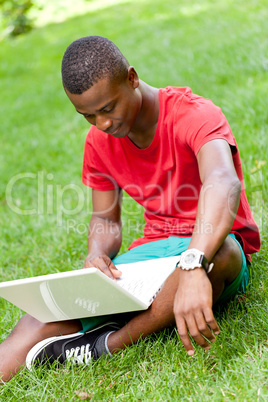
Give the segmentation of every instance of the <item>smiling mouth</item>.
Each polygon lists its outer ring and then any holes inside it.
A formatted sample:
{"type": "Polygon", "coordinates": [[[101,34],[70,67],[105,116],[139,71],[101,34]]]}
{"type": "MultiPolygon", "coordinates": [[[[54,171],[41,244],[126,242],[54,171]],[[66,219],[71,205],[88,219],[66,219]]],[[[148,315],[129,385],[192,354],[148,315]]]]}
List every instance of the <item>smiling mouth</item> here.
{"type": "Polygon", "coordinates": [[[119,126],[116,130],[109,132],[110,131],[105,132],[110,135],[116,135],[120,129],[121,126],[119,126]]]}

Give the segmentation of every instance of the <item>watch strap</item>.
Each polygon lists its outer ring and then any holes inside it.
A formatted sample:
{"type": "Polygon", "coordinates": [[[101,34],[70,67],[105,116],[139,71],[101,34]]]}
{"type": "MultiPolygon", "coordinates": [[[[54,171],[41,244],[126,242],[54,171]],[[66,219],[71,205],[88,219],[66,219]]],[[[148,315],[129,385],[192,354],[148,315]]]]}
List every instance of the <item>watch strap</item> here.
{"type": "Polygon", "coordinates": [[[201,260],[203,261],[200,262],[202,266],[205,270],[207,274],[213,269],[214,265],[214,263],[209,263],[207,259],[204,254],[201,256],[201,260]]]}
{"type": "MultiPolygon", "coordinates": [[[[180,254],[179,259],[176,265],[176,267],[178,267],[185,270],[191,270],[196,268],[203,267],[207,274],[213,269],[214,265],[214,263],[209,263],[203,252],[199,251],[201,250],[194,249],[193,250],[197,251],[200,253],[200,257],[199,264],[195,266],[191,267],[185,268],[181,265],[181,256],[180,254]]],[[[188,249],[186,251],[190,250],[189,251],[193,249],[188,249]]]]}

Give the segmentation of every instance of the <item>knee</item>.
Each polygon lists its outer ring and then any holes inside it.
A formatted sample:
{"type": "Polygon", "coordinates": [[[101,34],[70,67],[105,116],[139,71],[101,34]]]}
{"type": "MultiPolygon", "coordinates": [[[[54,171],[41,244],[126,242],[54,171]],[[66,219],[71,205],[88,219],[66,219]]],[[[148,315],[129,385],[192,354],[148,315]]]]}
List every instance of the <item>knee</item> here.
{"type": "Polygon", "coordinates": [[[236,241],[230,237],[227,237],[224,242],[220,248],[217,252],[212,260],[215,266],[211,272],[212,276],[216,274],[221,276],[224,280],[228,282],[232,282],[240,272],[242,265],[242,256],[240,248],[236,241]]]}
{"type": "Polygon", "coordinates": [[[41,334],[47,324],[45,324],[41,322],[35,318],[29,315],[30,314],[25,314],[19,321],[15,328],[16,329],[24,332],[25,333],[37,334],[41,334]]]}
{"type": "MultiPolygon", "coordinates": [[[[47,337],[52,336],[57,336],[61,335],[61,326],[62,322],[54,322],[44,323],[29,315],[30,314],[25,314],[20,320],[17,326],[24,329],[26,331],[39,335],[47,337]]],[[[64,332],[64,327],[63,330],[64,332]]]]}
{"type": "Polygon", "coordinates": [[[20,320],[14,329],[22,331],[31,337],[32,336],[41,340],[46,338],[74,333],[81,331],[82,328],[80,320],[72,320],[55,322],[43,323],[31,316],[26,313],[20,320]]]}
{"type": "Polygon", "coordinates": [[[213,259],[214,263],[220,265],[226,266],[233,265],[241,265],[242,263],[242,257],[240,248],[238,245],[235,240],[230,237],[227,237],[222,245],[218,251],[215,255],[213,259]]]}

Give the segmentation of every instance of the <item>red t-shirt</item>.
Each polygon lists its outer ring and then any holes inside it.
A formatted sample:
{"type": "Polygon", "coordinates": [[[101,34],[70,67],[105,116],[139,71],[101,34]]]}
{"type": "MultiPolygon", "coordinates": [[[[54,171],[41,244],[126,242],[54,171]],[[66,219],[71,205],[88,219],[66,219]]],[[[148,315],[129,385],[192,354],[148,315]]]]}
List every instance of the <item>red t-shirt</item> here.
{"type": "Polygon", "coordinates": [[[144,237],[136,240],[131,244],[130,248],[155,240],[166,238],[170,236],[191,236],[194,226],[200,189],[202,184],[200,180],[196,156],[201,147],[208,141],[219,138],[224,139],[231,145],[235,169],[242,185],[241,199],[239,208],[231,231],[237,235],[246,254],[252,254],[260,249],[260,238],[257,226],[252,216],[245,192],[240,158],[236,143],[228,123],[220,108],[216,106],[209,100],[193,94],[189,88],[168,87],[159,91],[159,117],[156,132],[152,142],[148,148],[140,149],[127,137],[117,139],[103,132],[92,126],[86,138],[85,147],[82,179],[84,184],[94,189],[105,191],[120,187],[145,208],[145,218],[144,237]]]}

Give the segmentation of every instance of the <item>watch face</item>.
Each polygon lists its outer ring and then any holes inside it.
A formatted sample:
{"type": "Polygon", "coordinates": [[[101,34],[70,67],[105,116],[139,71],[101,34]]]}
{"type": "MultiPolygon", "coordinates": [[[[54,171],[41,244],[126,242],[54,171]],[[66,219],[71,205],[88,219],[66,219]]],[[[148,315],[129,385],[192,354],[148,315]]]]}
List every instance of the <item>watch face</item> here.
{"type": "Polygon", "coordinates": [[[195,253],[191,252],[192,253],[187,254],[184,259],[185,263],[188,265],[188,264],[192,264],[195,261],[196,257],[195,253]]]}

